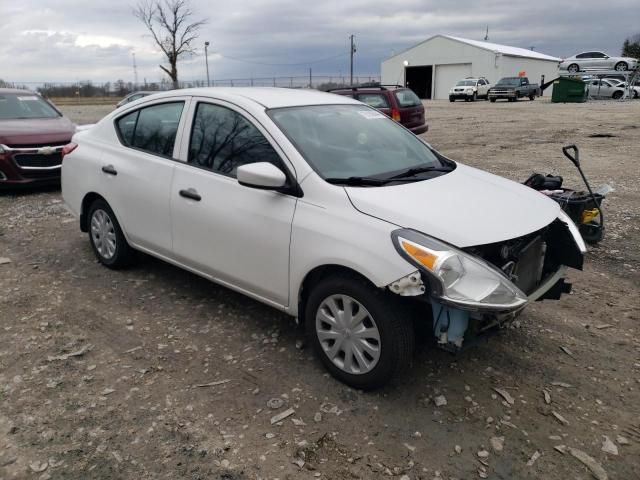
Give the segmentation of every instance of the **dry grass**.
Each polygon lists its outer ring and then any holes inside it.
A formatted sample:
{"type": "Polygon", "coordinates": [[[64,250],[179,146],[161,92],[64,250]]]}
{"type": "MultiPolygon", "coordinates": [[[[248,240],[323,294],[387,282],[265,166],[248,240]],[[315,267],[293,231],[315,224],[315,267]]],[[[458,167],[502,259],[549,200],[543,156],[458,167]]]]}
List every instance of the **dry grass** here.
{"type": "Polygon", "coordinates": [[[114,105],[120,101],[121,97],[52,97],[48,99],[58,106],[67,105],[114,105]]]}

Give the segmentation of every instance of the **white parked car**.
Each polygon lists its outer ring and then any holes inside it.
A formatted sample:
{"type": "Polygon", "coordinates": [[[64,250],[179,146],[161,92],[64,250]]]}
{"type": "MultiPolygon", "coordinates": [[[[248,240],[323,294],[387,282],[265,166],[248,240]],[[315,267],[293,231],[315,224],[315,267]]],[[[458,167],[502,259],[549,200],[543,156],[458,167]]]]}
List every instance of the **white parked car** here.
{"type": "Polygon", "coordinates": [[[597,70],[611,70],[622,71],[633,70],[638,67],[638,60],[630,57],[613,57],[603,52],[595,51],[585,52],[564,59],[559,65],[559,69],[568,71],[570,73],[576,73],[580,71],[597,70]]]}
{"type": "MultiPolygon", "coordinates": [[[[626,90],[628,86],[627,83],[619,79],[605,78],[604,80],[608,81],[611,84],[615,87],[619,87],[622,88],[626,90]]],[[[631,89],[631,96],[635,99],[640,98],[640,86],[632,86],[631,89]]]]}
{"type": "Polygon", "coordinates": [[[324,365],[335,377],[354,387],[367,389],[380,386],[409,364],[414,346],[414,329],[420,324],[428,326],[445,349],[459,349],[476,336],[509,323],[532,300],[558,297],[570,287],[563,280],[567,267],[581,269],[585,246],[575,224],[562,212],[558,204],[530,188],[447,159],[421,139],[377,110],[347,97],[311,91],[261,88],[184,89],[156,95],[111,113],[93,127],[75,135],[63,160],[62,185],[64,199],[86,233],[99,261],[109,268],[122,268],[131,261],[134,250],[143,251],[279,309],[299,319],[324,365]]]}
{"type": "Polygon", "coordinates": [[[588,86],[589,92],[589,96],[593,98],[604,98],[621,99],[625,93],[625,88],[612,81],[604,79],[594,79],[589,81],[588,86]]]}
{"type": "Polygon", "coordinates": [[[466,101],[474,101],[479,98],[488,99],[488,93],[490,86],[489,81],[484,78],[467,78],[457,82],[455,86],[450,89],[449,94],[449,99],[451,103],[458,99],[463,99],[466,101]]]}

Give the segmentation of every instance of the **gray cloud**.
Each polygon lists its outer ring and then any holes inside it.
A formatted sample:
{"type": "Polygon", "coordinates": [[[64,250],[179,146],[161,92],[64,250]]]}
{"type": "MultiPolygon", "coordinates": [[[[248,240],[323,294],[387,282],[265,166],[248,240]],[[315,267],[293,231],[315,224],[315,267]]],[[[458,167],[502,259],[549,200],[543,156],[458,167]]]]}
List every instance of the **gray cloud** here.
{"type": "MultiPolygon", "coordinates": [[[[377,74],[382,59],[438,33],[481,39],[488,24],[490,41],[528,48],[562,57],[584,50],[599,49],[618,55],[624,38],[640,32],[640,3],[636,0],[582,1],[569,4],[548,0],[521,2],[501,0],[443,2],[438,0],[368,0],[305,2],[287,0],[219,2],[193,0],[193,6],[198,15],[209,18],[209,23],[202,29],[200,47],[206,39],[212,43],[210,63],[215,79],[255,76],[304,75],[311,66],[316,74],[346,74],[348,70],[348,35],[353,32],[357,38],[356,73],[377,74]],[[340,55],[338,58],[315,63],[310,62],[340,55]],[[272,66],[256,64],[297,64],[272,66]]],[[[131,14],[133,2],[114,0],[94,0],[90,2],[74,0],[22,0],[18,2],[1,2],[0,14],[3,23],[0,50],[1,78],[12,81],[73,81],[89,79],[97,82],[116,79],[133,80],[132,51],[136,54],[140,80],[158,81],[163,76],[157,66],[163,59],[141,25],[131,14]]],[[[184,59],[179,67],[183,79],[205,78],[202,54],[184,59]]]]}

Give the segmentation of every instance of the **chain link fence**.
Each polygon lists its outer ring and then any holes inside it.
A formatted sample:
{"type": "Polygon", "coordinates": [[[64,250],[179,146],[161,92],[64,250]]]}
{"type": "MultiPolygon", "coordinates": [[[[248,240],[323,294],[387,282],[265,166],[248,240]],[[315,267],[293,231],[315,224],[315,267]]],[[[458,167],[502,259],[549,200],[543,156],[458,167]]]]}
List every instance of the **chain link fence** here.
{"type": "MultiPolygon", "coordinates": [[[[38,92],[48,98],[84,99],[99,98],[110,99],[123,97],[135,91],[164,91],[173,89],[173,83],[167,80],[156,82],[135,83],[119,80],[114,82],[105,82],[101,83],[89,81],[69,82],[1,82],[0,87],[20,88],[38,92]]],[[[350,86],[350,77],[343,75],[314,75],[310,74],[303,76],[282,76],[224,79],[199,80],[179,81],[178,88],[189,88],[213,86],[218,87],[263,87],[302,88],[311,88],[325,91],[330,89],[350,86]]],[[[380,85],[380,75],[358,75],[353,77],[353,86],[367,86],[380,85]]]]}

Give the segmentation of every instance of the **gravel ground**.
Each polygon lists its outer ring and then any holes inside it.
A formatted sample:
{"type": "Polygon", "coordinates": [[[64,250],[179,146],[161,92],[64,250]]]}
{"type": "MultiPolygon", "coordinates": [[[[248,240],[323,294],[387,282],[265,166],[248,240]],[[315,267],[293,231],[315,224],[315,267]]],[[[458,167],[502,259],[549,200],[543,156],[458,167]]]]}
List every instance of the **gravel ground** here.
{"type": "MultiPolygon", "coordinates": [[[[640,102],[563,105],[539,101],[511,104],[427,102],[431,143],[451,157],[522,182],[532,171],[563,174],[567,186],[581,186],[573,167],[561,154],[560,147],[571,142],[580,145],[584,168],[593,184],[608,183],[617,189],[606,200],[607,238],[589,252],[584,273],[573,272],[574,292],[559,301],[532,304],[511,328],[456,357],[424,346],[416,353],[413,368],[386,389],[372,393],[355,392],[329,377],[307,349],[301,347],[291,318],[148,256],[128,271],[113,272],[96,264],[87,239],[62,206],[59,190],[0,195],[0,256],[11,261],[0,265],[0,479],[175,478],[204,479],[366,479],[395,477],[399,479],[543,479],[638,478],[640,457],[640,342],[638,338],[640,267],[639,195],[640,102]],[[296,413],[273,425],[269,419],[290,407],[296,413]]],[[[110,107],[62,107],[78,123],[94,122],[110,107]]]]}

